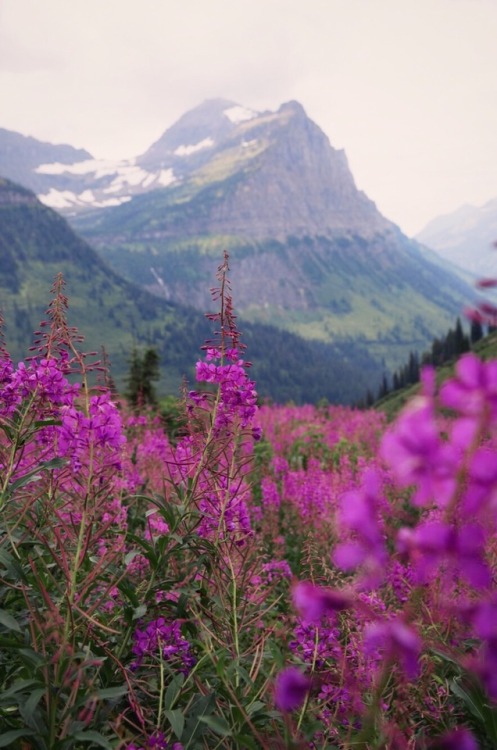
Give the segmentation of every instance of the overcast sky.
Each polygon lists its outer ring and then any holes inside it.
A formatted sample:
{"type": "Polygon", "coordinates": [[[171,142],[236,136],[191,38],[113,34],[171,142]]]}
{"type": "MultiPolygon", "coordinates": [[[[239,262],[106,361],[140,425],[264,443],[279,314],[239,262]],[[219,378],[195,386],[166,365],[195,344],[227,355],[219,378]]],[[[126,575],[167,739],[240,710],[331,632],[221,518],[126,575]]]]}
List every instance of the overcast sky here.
{"type": "Polygon", "coordinates": [[[87,148],[96,158],[127,158],[144,152],[179,116],[207,98],[223,97],[257,110],[276,109],[284,102],[296,98],[337,148],[344,148],[357,184],[376,202],[380,210],[410,235],[420,230],[433,216],[452,211],[464,203],[481,204],[497,196],[497,0],[0,0],[0,126],[44,140],[87,148]]]}

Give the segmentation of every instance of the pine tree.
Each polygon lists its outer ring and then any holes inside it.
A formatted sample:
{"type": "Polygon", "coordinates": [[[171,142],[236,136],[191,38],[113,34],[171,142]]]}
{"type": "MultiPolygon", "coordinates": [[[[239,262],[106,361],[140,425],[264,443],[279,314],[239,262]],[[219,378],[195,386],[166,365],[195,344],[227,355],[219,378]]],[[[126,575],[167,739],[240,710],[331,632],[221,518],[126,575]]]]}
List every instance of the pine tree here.
{"type": "Polygon", "coordinates": [[[483,338],[483,326],[479,320],[473,320],[471,323],[470,336],[471,344],[474,344],[483,338]]]}
{"type": "Polygon", "coordinates": [[[125,395],[134,408],[148,404],[153,405],[157,405],[157,397],[153,382],[160,378],[159,361],[159,357],[155,349],[151,348],[147,349],[142,355],[134,348],[131,354],[129,371],[127,379],[127,387],[125,395]]]}

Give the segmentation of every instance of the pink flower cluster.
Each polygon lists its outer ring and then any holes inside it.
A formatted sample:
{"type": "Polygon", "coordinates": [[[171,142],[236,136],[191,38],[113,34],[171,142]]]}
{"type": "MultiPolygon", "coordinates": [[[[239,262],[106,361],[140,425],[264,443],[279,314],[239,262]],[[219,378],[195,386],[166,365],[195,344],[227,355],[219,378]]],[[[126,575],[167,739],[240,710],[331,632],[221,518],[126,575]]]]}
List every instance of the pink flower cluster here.
{"type": "MultiPolygon", "coordinates": [[[[381,674],[395,665],[404,682],[418,679],[422,671],[421,654],[429,647],[425,637],[433,620],[459,622],[457,638],[473,639],[477,646],[469,651],[459,651],[460,667],[476,673],[491,698],[497,700],[497,600],[494,592],[497,485],[497,362],[482,362],[474,354],[466,354],[457,363],[455,377],[444,384],[437,396],[432,372],[424,371],[422,394],[412,401],[384,436],[379,453],[388,470],[371,462],[361,470],[355,488],[340,494],[335,518],[340,536],[331,555],[334,565],[348,575],[356,573],[349,586],[337,589],[302,581],[294,587],[294,605],[301,619],[293,649],[315,670],[323,666],[320,654],[325,646],[332,649],[324,661],[336,660],[344,638],[337,619],[340,613],[353,609],[362,624],[354,640],[381,685],[381,674]],[[381,611],[369,606],[360,592],[374,588],[387,604],[381,611]],[[309,624],[320,625],[317,644],[310,639],[306,647],[304,633],[309,624]],[[404,492],[404,511],[397,499],[404,492]],[[331,629],[324,623],[332,617],[331,629]],[[424,621],[424,613],[429,613],[430,621],[424,621]]],[[[303,703],[305,675],[291,671],[276,683],[276,703],[284,710],[296,709],[303,703]]],[[[477,747],[467,730],[456,730],[440,740],[442,747],[477,747]]]]}

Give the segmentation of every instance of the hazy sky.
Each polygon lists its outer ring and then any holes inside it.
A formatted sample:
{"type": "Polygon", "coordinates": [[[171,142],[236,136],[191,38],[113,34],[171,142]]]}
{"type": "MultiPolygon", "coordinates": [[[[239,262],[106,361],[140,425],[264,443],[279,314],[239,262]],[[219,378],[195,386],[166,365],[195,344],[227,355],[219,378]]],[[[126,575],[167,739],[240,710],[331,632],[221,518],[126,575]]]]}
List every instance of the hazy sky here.
{"type": "Polygon", "coordinates": [[[357,185],[375,201],[381,211],[411,235],[430,219],[467,203],[481,204],[497,196],[497,0],[0,0],[0,126],[48,141],[84,147],[96,157],[127,158],[145,151],[180,115],[210,97],[224,97],[258,110],[275,109],[287,100],[298,99],[336,148],[345,148],[357,185]]]}

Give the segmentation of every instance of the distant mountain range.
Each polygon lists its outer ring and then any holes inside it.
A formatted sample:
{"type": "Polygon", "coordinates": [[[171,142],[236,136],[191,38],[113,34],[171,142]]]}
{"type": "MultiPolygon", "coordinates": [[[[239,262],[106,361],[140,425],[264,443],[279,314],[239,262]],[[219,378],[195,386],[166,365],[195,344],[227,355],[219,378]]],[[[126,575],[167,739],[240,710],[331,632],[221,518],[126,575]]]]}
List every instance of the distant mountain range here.
{"type": "MultiPolygon", "coordinates": [[[[50,300],[50,288],[57,273],[62,272],[66,281],[69,300],[69,325],[75,325],[85,336],[84,351],[97,350],[104,344],[110,358],[113,377],[122,388],[128,370],[132,348],[154,346],[160,355],[162,377],[160,392],[178,394],[183,375],[193,384],[194,365],[200,354],[199,348],[212,333],[212,327],[201,312],[157,297],[125,280],[110,269],[88,244],[76,235],[63,218],[39,202],[33,192],[0,178],[0,308],[5,320],[5,336],[9,350],[16,361],[25,356],[50,300]]],[[[313,402],[325,397],[331,402],[350,403],[360,398],[371,383],[377,384],[381,376],[380,367],[361,346],[330,345],[304,340],[290,333],[267,326],[245,323],[241,327],[242,341],[248,345],[247,357],[254,362],[250,375],[256,379],[259,395],[278,401],[313,402]]],[[[216,305],[211,301],[206,310],[216,310],[216,305]]],[[[214,267],[210,284],[215,284],[214,267]]]]}
{"type": "MultiPolygon", "coordinates": [[[[356,187],[344,153],[333,148],[325,134],[307,116],[299,102],[288,102],[276,112],[255,112],[228,100],[208,100],[183,116],[139,158],[118,163],[95,161],[85,152],[73,152],[73,163],[68,164],[67,146],[56,147],[49,160],[40,145],[39,161],[22,180],[36,190],[41,200],[64,214],[74,227],[118,273],[168,301],[202,310],[210,307],[209,288],[224,247],[230,251],[235,305],[243,320],[275,325],[309,340],[332,342],[344,347],[364,346],[381,368],[397,367],[412,349],[423,350],[436,334],[444,333],[474,294],[466,283],[430,257],[419,243],[410,239],[378,212],[374,203],[356,187]]],[[[14,156],[6,160],[0,131],[0,172],[17,180],[14,156]]],[[[23,136],[16,135],[20,151],[23,136]]]]}
{"type": "Polygon", "coordinates": [[[475,277],[497,277],[497,249],[495,245],[497,238],[497,198],[479,207],[468,205],[464,205],[452,213],[435,218],[416,236],[418,240],[432,248],[445,260],[470,273],[475,277]]]}

